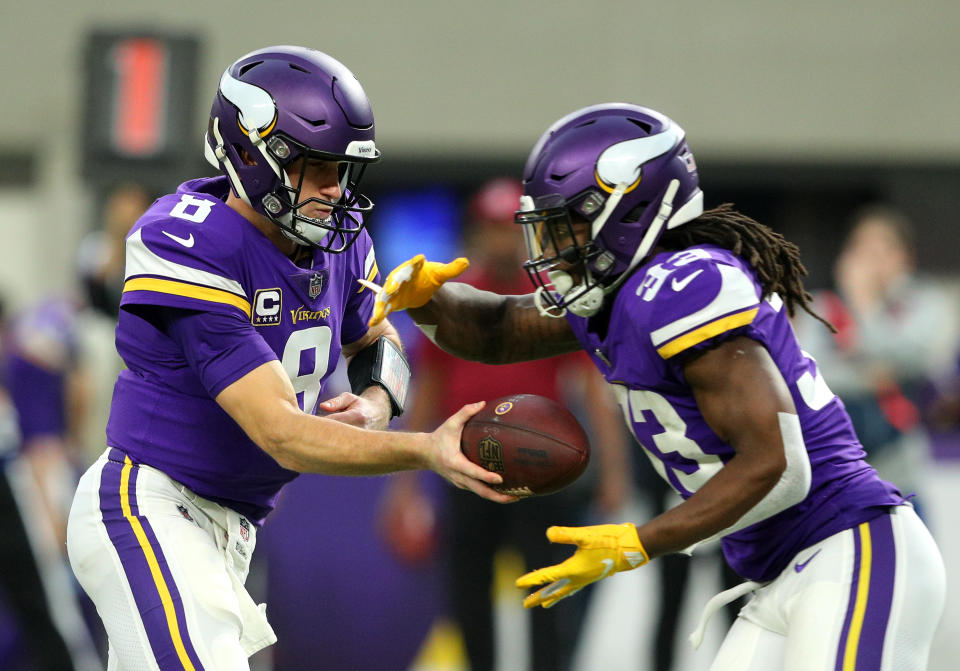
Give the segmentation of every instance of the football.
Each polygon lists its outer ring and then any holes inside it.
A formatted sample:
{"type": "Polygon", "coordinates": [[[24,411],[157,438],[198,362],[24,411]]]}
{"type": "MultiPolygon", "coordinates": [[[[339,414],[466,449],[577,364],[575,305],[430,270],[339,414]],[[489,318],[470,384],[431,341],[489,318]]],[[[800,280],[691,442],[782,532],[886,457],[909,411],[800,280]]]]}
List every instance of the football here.
{"type": "Polygon", "coordinates": [[[529,394],[517,394],[489,401],[479,413],[470,418],[464,426],[461,437],[461,449],[471,461],[501,475],[505,482],[495,487],[498,491],[517,496],[527,496],[551,494],[569,485],[583,473],[589,462],[590,445],[586,432],[575,417],[562,405],[546,397],[529,394]]]}

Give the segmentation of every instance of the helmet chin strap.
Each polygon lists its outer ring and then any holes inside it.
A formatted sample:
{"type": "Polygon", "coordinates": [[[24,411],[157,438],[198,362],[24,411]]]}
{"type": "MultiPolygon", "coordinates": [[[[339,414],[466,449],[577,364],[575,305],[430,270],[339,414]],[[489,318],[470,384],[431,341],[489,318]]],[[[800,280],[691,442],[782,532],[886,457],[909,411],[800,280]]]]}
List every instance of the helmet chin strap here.
{"type": "MultiPolygon", "coordinates": [[[[212,156],[205,153],[208,160],[218,166],[222,166],[225,171],[232,186],[239,197],[248,205],[253,206],[234,167],[225,149],[225,143],[219,129],[219,117],[215,117],[212,126],[213,134],[217,144],[216,148],[212,149],[212,156]]],[[[206,147],[209,148],[209,143],[206,143],[206,147]]]]}
{"type": "MultiPolygon", "coordinates": [[[[286,225],[280,227],[283,234],[286,238],[300,245],[306,245],[304,239],[317,246],[331,231],[318,226],[305,225],[304,222],[294,219],[291,211],[278,218],[286,225]],[[300,236],[295,235],[294,232],[300,236]]],[[[330,222],[329,217],[324,223],[330,222]]]]}
{"type": "Polygon", "coordinates": [[[595,285],[587,289],[587,283],[591,278],[590,272],[587,268],[585,280],[574,286],[573,279],[568,273],[561,271],[549,271],[548,275],[556,291],[564,296],[566,309],[576,316],[583,317],[589,317],[597,313],[602,306],[605,294],[601,286],[595,285]],[[568,301],[567,296],[575,297],[568,301]]]}
{"type": "Polygon", "coordinates": [[[570,312],[580,317],[590,317],[597,313],[603,305],[605,294],[602,288],[598,286],[594,286],[568,306],[570,312]]]}
{"type": "Polygon", "coordinates": [[[628,186],[627,182],[621,182],[615,188],[606,202],[602,211],[593,221],[591,227],[591,240],[596,240],[607,220],[622,198],[628,186]]]}
{"type": "Polygon", "coordinates": [[[668,226],[673,209],[673,203],[680,184],[677,179],[673,179],[669,184],[661,201],[657,214],[651,223],[626,270],[620,276],[607,290],[612,291],[616,289],[629,277],[631,272],[649,253],[659,239],[662,232],[668,226]]]}
{"type": "MultiPolygon", "coordinates": [[[[534,304],[541,316],[555,318],[563,318],[569,312],[580,317],[589,317],[597,313],[602,306],[604,298],[604,291],[598,286],[592,287],[581,296],[562,307],[546,304],[543,298],[544,287],[540,286],[534,291],[534,304]]],[[[561,271],[551,271],[549,274],[555,285],[558,281],[562,286],[565,278],[567,286],[572,285],[572,279],[568,274],[561,271]]],[[[583,285],[579,284],[569,292],[575,292],[583,289],[583,285]]]]}

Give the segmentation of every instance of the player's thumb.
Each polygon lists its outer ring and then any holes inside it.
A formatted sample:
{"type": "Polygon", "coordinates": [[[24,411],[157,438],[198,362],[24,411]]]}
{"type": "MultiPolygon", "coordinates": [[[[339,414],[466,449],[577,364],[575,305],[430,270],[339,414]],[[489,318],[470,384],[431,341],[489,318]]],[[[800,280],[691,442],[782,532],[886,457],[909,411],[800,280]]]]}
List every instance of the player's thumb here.
{"type": "Polygon", "coordinates": [[[547,530],[546,534],[549,541],[555,543],[577,543],[582,535],[577,527],[550,526],[547,530]]]}
{"type": "Polygon", "coordinates": [[[451,420],[460,425],[464,424],[468,420],[483,409],[485,405],[485,401],[481,401],[465,405],[451,417],[451,420]]]}
{"type": "Polygon", "coordinates": [[[347,396],[345,392],[335,397],[321,402],[319,407],[328,412],[337,412],[349,405],[350,397],[347,396]]]}
{"type": "Polygon", "coordinates": [[[464,257],[459,257],[446,264],[439,265],[434,271],[434,278],[438,283],[442,283],[460,275],[469,267],[469,260],[464,257]]]}

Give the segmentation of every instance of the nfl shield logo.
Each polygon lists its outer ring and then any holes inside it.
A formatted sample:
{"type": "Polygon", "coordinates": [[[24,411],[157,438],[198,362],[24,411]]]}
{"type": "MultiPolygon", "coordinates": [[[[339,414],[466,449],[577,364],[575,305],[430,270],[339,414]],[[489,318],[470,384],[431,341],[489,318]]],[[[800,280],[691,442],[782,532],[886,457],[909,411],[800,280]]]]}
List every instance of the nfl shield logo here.
{"type": "Polygon", "coordinates": [[[194,522],[194,520],[186,507],[182,505],[178,504],[176,509],[179,511],[183,518],[189,521],[194,522]]]}
{"type": "Polygon", "coordinates": [[[493,437],[488,435],[483,437],[478,444],[479,449],[478,453],[480,465],[488,470],[503,473],[505,469],[503,453],[502,443],[493,437]]]}
{"type": "Polygon", "coordinates": [[[249,542],[249,523],[246,519],[241,517],[239,521],[240,523],[240,536],[245,542],[249,542]]]}
{"type": "Polygon", "coordinates": [[[308,294],[311,299],[315,299],[321,293],[323,286],[323,279],[322,275],[318,273],[314,273],[309,280],[308,294]]]}

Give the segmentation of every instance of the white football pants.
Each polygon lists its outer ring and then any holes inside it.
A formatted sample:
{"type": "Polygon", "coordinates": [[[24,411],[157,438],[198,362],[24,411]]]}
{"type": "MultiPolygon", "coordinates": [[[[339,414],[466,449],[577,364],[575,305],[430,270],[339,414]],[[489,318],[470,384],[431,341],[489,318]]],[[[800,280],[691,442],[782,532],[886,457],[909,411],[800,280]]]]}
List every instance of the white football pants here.
{"type": "Polygon", "coordinates": [[[942,558],[932,537],[911,506],[904,505],[865,523],[830,537],[802,551],[776,579],[757,590],[751,601],[744,607],[726,637],[710,671],[920,671],[925,670],[931,642],[943,608],[945,596],[945,572],[942,558]]]}
{"type": "Polygon", "coordinates": [[[68,522],[68,555],[79,582],[95,604],[109,636],[109,671],[247,671],[249,655],[276,641],[261,606],[257,606],[243,587],[256,541],[256,527],[238,513],[199,496],[154,468],[135,464],[120,450],[109,448],[81,477],[68,522]]]}

